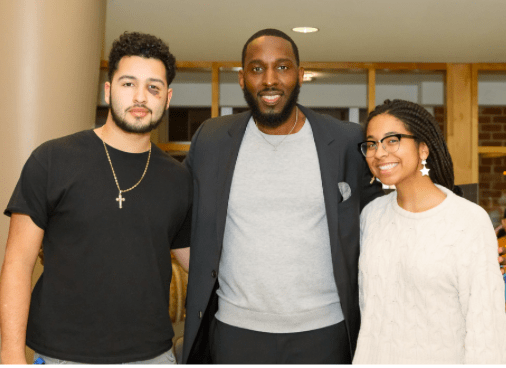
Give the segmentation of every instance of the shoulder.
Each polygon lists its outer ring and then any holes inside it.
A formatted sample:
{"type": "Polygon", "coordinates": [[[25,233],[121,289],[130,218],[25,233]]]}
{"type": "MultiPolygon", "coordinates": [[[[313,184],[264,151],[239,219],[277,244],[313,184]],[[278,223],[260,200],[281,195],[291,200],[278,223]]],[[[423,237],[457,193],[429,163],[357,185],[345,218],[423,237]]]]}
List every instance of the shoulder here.
{"type": "Polygon", "coordinates": [[[153,159],[157,161],[159,165],[167,170],[169,170],[171,175],[179,175],[189,180],[191,179],[191,175],[187,168],[181,163],[167,153],[163,151],[157,146],[153,143],[152,151],[153,159]]]}
{"type": "Polygon", "coordinates": [[[377,197],[377,198],[367,204],[362,211],[361,218],[365,218],[373,216],[380,216],[384,214],[387,210],[389,205],[395,197],[397,193],[393,192],[389,194],[377,197]]]}
{"type": "Polygon", "coordinates": [[[464,228],[488,227],[493,228],[493,226],[490,218],[486,211],[480,206],[466,199],[448,191],[447,195],[451,196],[450,206],[448,206],[449,215],[455,218],[458,222],[462,224],[464,228]]]}
{"type": "Polygon", "coordinates": [[[463,262],[467,265],[478,262],[481,257],[486,257],[493,264],[497,267],[497,248],[498,244],[492,222],[486,211],[478,205],[452,193],[450,195],[452,200],[445,210],[447,211],[434,227],[441,229],[438,235],[438,239],[443,243],[453,244],[455,252],[454,256],[457,262],[463,262]]]}
{"type": "Polygon", "coordinates": [[[33,151],[32,156],[39,159],[53,155],[52,156],[68,155],[83,149],[90,149],[90,142],[94,139],[98,139],[92,130],[85,130],[62,137],[57,138],[44,142],[33,151]]]}
{"type": "Polygon", "coordinates": [[[252,114],[248,111],[242,113],[230,115],[222,116],[214,118],[209,119],[204,122],[199,129],[201,131],[200,133],[206,137],[210,136],[213,137],[223,135],[227,132],[233,127],[237,124],[241,122],[247,123],[251,115],[252,114]]]}
{"type": "Polygon", "coordinates": [[[470,201],[455,194],[447,188],[437,185],[448,197],[445,199],[446,205],[443,204],[442,211],[436,211],[432,219],[434,232],[438,234],[437,237],[442,244],[458,244],[459,252],[464,249],[477,251],[484,246],[493,248],[497,246],[497,241],[491,220],[486,211],[478,205],[470,201]]]}
{"type": "Polygon", "coordinates": [[[50,140],[42,144],[41,146],[45,146],[43,145],[54,147],[64,147],[75,144],[87,144],[91,140],[96,139],[100,139],[96,135],[93,130],[86,130],[68,135],[50,140]]]}

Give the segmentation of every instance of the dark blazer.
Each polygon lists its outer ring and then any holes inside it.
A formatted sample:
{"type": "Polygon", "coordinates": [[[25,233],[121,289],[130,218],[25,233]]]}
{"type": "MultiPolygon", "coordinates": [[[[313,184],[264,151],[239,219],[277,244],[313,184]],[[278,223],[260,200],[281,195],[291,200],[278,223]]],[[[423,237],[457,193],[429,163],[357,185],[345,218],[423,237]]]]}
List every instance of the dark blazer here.
{"type": "MultiPolygon", "coordinates": [[[[210,363],[208,340],[210,324],[217,309],[217,276],[224,235],[230,189],[238,152],[251,114],[246,112],[240,114],[221,117],[205,121],[194,136],[185,163],[193,176],[194,192],[190,264],[183,355],[183,363],[210,363]]],[[[378,183],[369,184],[371,175],[364,159],[358,148],[358,143],[363,140],[363,132],[358,124],[343,122],[326,115],[321,115],[303,107],[299,106],[311,125],[319,161],[330,236],[330,241],[335,279],[350,340],[350,352],[354,353],[360,322],[358,295],[359,218],[362,207],[383,193],[378,183]],[[345,181],[351,189],[351,195],[345,202],[337,185],[345,181]]]]}

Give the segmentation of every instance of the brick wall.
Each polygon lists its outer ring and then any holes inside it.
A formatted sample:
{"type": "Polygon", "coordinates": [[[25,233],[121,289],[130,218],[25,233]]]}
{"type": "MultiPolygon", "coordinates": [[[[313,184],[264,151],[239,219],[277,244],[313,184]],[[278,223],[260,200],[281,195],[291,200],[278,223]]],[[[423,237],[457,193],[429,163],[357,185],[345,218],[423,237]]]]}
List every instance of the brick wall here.
{"type": "MultiPolygon", "coordinates": [[[[495,226],[498,225],[506,207],[506,176],[502,174],[506,171],[506,156],[498,157],[484,157],[480,154],[479,161],[479,203],[489,214],[495,226]]],[[[506,146],[506,106],[488,106],[479,108],[479,146],[506,146]]],[[[434,115],[439,124],[444,133],[445,110],[444,106],[436,106],[434,109],[434,115]]]]}
{"type": "MultiPolygon", "coordinates": [[[[497,225],[502,217],[506,204],[506,176],[502,173],[506,171],[506,156],[498,157],[484,157],[480,154],[479,165],[479,192],[480,204],[490,215],[495,225],[497,225]]],[[[489,106],[479,108],[479,146],[506,146],[506,106],[489,106]]]]}

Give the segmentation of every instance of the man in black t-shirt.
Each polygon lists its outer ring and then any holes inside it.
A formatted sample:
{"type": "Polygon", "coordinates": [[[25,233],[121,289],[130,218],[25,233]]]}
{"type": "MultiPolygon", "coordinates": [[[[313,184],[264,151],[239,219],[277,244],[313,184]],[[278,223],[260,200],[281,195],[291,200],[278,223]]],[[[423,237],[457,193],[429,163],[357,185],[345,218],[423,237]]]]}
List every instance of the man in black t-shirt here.
{"type": "Polygon", "coordinates": [[[0,284],[1,359],[4,364],[25,363],[25,343],[35,351],[35,360],[39,363],[58,363],[62,361],[85,363],[175,363],[171,340],[174,335],[168,311],[171,270],[171,249],[184,268],[188,268],[192,193],[191,176],[185,168],[150,142],[150,131],[159,125],[171,99],[172,91],[169,86],[175,75],[175,60],[164,42],[153,36],[136,33],[124,33],[113,45],[109,58],[109,81],[105,85],[106,101],[110,106],[106,124],[98,129],[85,131],[44,143],[34,151],[24,166],[21,176],[5,212],[11,220],[0,284]],[[42,243],[44,248],[44,271],[30,298],[31,274],[42,243]]]}

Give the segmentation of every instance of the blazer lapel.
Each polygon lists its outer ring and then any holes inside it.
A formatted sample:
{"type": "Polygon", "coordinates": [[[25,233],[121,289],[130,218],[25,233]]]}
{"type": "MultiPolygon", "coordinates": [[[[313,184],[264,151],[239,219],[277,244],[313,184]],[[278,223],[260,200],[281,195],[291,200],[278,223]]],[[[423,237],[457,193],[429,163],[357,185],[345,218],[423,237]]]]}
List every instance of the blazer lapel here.
{"type": "Polygon", "coordinates": [[[237,120],[230,127],[225,138],[222,143],[219,152],[219,162],[222,163],[218,168],[217,179],[217,193],[218,197],[217,202],[216,222],[217,230],[217,243],[220,249],[220,257],[223,244],[223,239],[227,213],[229,196],[230,192],[233,175],[241,143],[248,123],[251,115],[250,113],[237,115],[237,120]]]}
{"type": "Polygon", "coordinates": [[[338,189],[338,183],[343,181],[344,169],[340,167],[342,154],[338,142],[338,138],[329,134],[329,131],[324,128],[324,122],[312,111],[300,106],[299,107],[310,123],[314,138],[319,162],[322,182],[325,205],[330,238],[331,252],[333,260],[338,259],[338,248],[339,244],[338,237],[338,203],[342,201],[342,197],[338,189]]]}

